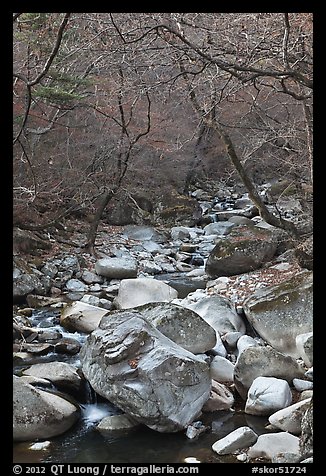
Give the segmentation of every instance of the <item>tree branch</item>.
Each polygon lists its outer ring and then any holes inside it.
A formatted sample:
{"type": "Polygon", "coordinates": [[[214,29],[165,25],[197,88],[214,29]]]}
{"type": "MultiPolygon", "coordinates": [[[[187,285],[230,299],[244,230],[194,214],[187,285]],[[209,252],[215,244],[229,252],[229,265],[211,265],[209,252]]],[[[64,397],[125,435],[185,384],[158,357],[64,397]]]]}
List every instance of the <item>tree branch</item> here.
{"type": "Polygon", "coordinates": [[[50,55],[45,64],[41,72],[31,81],[27,84],[31,87],[39,83],[44,76],[46,75],[50,68],[57,54],[61,44],[64,31],[67,25],[69,18],[71,15],[71,13],[66,13],[58,31],[56,41],[54,45],[50,55]]]}

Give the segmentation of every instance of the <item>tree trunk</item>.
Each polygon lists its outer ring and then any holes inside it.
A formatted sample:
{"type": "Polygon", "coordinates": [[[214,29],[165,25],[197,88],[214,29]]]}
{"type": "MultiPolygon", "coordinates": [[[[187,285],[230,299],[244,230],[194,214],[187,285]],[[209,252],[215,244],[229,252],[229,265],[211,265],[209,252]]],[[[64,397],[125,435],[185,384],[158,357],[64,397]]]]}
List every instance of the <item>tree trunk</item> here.
{"type": "Polygon", "coordinates": [[[248,191],[249,196],[258,209],[261,217],[269,224],[286,231],[291,235],[296,238],[300,235],[295,225],[291,222],[280,217],[277,217],[270,212],[262,200],[254,184],[244,168],[234,148],[232,141],[230,137],[221,125],[216,122],[213,125],[219,134],[219,135],[222,140],[228,155],[233,165],[237,171],[243,183],[248,191]]]}
{"type": "Polygon", "coordinates": [[[97,256],[94,248],[98,227],[104,211],[108,204],[115,194],[115,190],[105,191],[101,198],[88,232],[87,237],[87,241],[85,245],[85,249],[94,256],[97,256]]]}
{"type": "Polygon", "coordinates": [[[201,125],[198,137],[195,146],[195,154],[194,158],[191,162],[188,170],[186,175],[184,187],[183,192],[186,196],[188,194],[190,186],[195,181],[197,173],[197,169],[201,163],[202,159],[201,160],[200,154],[199,147],[203,139],[204,134],[206,130],[206,126],[205,125],[201,125]]]}

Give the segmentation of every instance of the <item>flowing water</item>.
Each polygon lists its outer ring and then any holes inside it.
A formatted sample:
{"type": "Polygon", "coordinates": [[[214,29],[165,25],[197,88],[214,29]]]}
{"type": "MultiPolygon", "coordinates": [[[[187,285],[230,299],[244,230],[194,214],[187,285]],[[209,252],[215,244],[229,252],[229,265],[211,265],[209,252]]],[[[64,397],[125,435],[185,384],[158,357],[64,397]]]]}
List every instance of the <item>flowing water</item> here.
{"type": "MultiPolygon", "coordinates": [[[[37,463],[42,462],[65,463],[182,463],[194,461],[207,462],[238,462],[234,456],[218,457],[211,449],[212,444],[240,426],[250,426],[258,434],[265,433],[266,419],[243,414],[243,408],[239,408],[235,411],[221,411],[203,415],[202,419],[203,423],[211,428],[209,432],[201,434],[197,439],[191,440],[187,438],[184,432],[166,434],[155,432],[142,425],[128,432],[109,432],[105,436],[96,429],[96,425],[106,416],[120,414],[120,410],[97,395],[89,385],[85,385],[84,394],[80,396],[79,404],[81,413],[79,421],[67,432],[60,436],[51,439],[49,445],[41,449],[29,449],[34,442],[14,443],[13,463],[37,463]]],[[[58,312],[53,310],[36,310],[30,319],[33,326],[44,327],[58,330],[65,336],[73,337],[83,343],[87,336],[79,333],[68,333],[60,326],[58,312]]],[[[78,354],[73,356],[61,354],[51,353],[44,356],[36,356],[22,365],[14,367],[14,373],[19,375],[22,370],[33,363],[56,361],[64,361],[80,368],[80,362],[78,354]]]]}

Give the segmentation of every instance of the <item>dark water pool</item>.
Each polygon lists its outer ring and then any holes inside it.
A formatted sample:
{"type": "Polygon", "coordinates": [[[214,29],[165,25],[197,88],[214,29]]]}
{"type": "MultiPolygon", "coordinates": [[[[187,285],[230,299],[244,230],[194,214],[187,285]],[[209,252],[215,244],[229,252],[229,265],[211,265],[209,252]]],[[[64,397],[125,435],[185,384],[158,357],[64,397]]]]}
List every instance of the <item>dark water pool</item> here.
{"type": "Polygon", "coordinates": [[[65,463],[174,463],[197,462],[187,458],[194,458],[199,462],[223,463],[230,462],[238,462],[234,456],[219,457],[211,449],[212,444],[240,426],[250,426],[259,434],[265,433],[265,419],[232,412],[217,412],[206,417],[202,420],[211,426],[211,431],[201,435],[195,440],[189,440],[183,432],[172,434],[162,434],[151,430],[145,427],[141,427],[128,433],[118,433],[110,432],[106,437],[95,429],[95,422],[86,422],[82,420],[68,432],[61,436],[52,439],[48,449],[38,451],[29,449],[31,443],[18,443],[14,445],[14,463],[35,463],[42,462],[65,463]]]}

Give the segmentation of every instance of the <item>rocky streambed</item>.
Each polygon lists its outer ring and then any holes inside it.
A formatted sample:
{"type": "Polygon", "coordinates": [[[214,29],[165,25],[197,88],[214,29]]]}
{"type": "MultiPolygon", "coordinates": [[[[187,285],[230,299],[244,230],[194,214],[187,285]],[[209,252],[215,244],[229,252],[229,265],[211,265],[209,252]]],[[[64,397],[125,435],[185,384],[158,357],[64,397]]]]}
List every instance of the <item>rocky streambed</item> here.
{"type": "MultiPolygon", "coordinates": [[[[208,209],[215,222],[198,226],[153,227],[149,226],[103,227],[99,235],[97,247],[101,255],[96,261],[77,246],[27,260],[17,255],[14,260],[14,418],[15,462],[49,461],[66,462],[248,462],[259,460],[277,462],[301,462],[312,456],[312,272],[298,265],[284,235],[255,216],[252,205],[247,197],[238,197],[238,209],[234,201],[227,211],[215,200],[208,209]]],[[[74,243],[81,237],[77,234],[70,239],[74,243]]],[[[201,201],[202,210],[209,205],[201,201]]]]}

